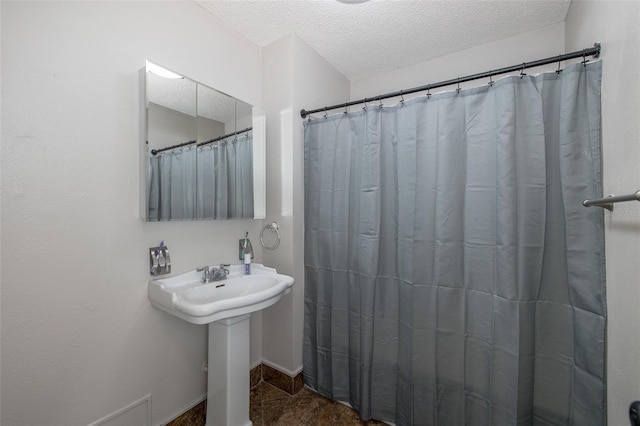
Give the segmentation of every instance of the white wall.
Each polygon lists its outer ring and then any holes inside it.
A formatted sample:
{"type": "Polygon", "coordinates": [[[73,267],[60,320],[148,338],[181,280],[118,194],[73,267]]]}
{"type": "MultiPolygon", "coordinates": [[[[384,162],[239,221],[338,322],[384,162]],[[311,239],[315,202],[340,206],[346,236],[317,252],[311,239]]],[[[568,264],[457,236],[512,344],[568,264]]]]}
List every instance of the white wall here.
{"type": "MultiPolygon", "coordinates": [[[[509,38],[453,53],[408,67],[403,68],[369,78],[352,82],[351,89],[351,100],[355,100],[443,81],[458,77],[482,72],[564,53],[564,23],[558,23],[533,31],[509,38]]],[[[473,81],[460,84],[461,88],[480,86],[483,81],[473,81]]],[[[456,87],[445,87],[432,91],[435,92],[455,90],[456,87]]],[[[418,93],[407,97],[423,96],[427,93],[418,93]]],[[[383,100],[383,103],[394,104],[393,100],[383,100]]],[[[526,72],[533,73],[538,70],[534,69],[526,72]]]]}
{"type": "Polygon", "coordinates": [[[150,102],[147,108],[147,118],[148,126],[147,138],[149,150],[156,149],[160,149],[180,143],[194,140],[199,137],[198,141],[206,140],[203,135],[207,134],[204,130],[207,122],[218,123],[201,117],[196,120],[196,117],[150,102]]]}
{"type": "MultiPolygon", "coordinates": [[[[602,90],[603,193],[622,195],[640,190],[640,142],[640,2],[578,1],[574,0],[570,7],[566,23],[566,42],[568,50],[578,50],[597,41],[602,42],[603,77],[602,90]]],[[[608,385],[608,424],[613,426],[629,424],[628,409],[631,402],[640,398],[640,320],[638,315],[640,304],[640,285],[636,268],[640,257],[640,203],[622,203],[616,205],[612,214],[606,213],[605,220],[608,320],[607,338],[608,342],[607,363],[608,385]]]]}
{"type": "MultiPolygon", "coordinates": [[[[266,112],[267,202],[267,213],[264,225],[276,221],[280,227],[281,241],[277,249],[271,252],[264,250],[263,255],[264,265],[276,268],[279,272],[293,276],[292,237],[292,210],[283,207],[289,195],[285,188],[291,184],[292,177],[282,170],[288,160],[287,156],[292,140],[292,128],[286,125],[293,95],[293,73],[292,36],[286,36],[264,47],[262,51],[263,105],[266,112]]],[[[263,361],[270,365],[290,374],[296,373],[292,358],[292,333],[293,325],[292,312],[293,306],[292,291],[272,307],[262,311],[263,343],[262,351],[263,361]]],[[[302,284],[295,279],[293,290],[296,291],[302,284]]]]}
{"type": "Polygon", "coordinates": [[[276,220],[281,227],[282,241],[277,250],[272,252],[264,251],[263,257],[266,264],[294,277],[295,281],[293,291],[275,306],[263,311],[263,361],[290,374],[295,374],[302,370],[302,350],[304,301],[304,263],[303,252],[304,212],[304,168],[302,119],[299,114],[300,109],[314,105],[323,105],[346,101],[349,93],[349,81],[298,37],[291,34],[263,48],[263,96],[265,108],[268,112],[267,121],[267,174],[268,194],[266,223],[276,220]]]}
{"type": "Polygon", "coordinates": [[[150,393],[152,394],[153,424],[166,421],[206,392],[206,381],[200,365],[206,360],[207,327],[191,325],[151,307],[147,298],[148,248],[165,240],[171,250],[175,273],[213,262],[237,262],[237,241],[247,230],[255,237],[260,230],[260,221],[226,221],[147,223],[138,218],[138,72],[148,59],[257,106],[261,104],[261,54],[259,48],[220,24],[193,2],[2,2],[1,22],[2,60],[1,233],[2,423],[6,425],[86,425],[150,393]]]}
{"type": "Polygon", "coordinates": [[[210,119],[203,117],[198,117],[196,121],[197,131],[196,129],[197,141],[200,142],[204,142],[212,139],[218,137],[222,136],[226,134],[225,128],[225,124],[215,120],[210,119]]]}

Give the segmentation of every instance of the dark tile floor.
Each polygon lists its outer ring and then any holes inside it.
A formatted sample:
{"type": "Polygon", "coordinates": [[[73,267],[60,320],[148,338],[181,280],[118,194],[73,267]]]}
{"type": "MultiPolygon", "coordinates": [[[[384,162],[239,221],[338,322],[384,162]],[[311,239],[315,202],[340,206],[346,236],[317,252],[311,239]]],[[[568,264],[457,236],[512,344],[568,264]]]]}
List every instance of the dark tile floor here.
{"type": "MultiPolygon", "coordinates": [[[[255,426],[384,426],[383,422],[371,421],[365,422],[359,419],[358,414],[350,408],[344,405],[325,398],[305,387],[295,395],[291,395],[263,381],[251,390],[250,399],[250,419],[255,426]]],[[[168,424],[167,426],[201,426],[205,425],[206,407],[206,401],[203,402],[189,411],[168,424]]]]}
{"type": "Polygon", "coordinates": [[[255,426],[328,426],[385,425],[384,423],[373,421],[365,422],[359,419],[358,414],[352,409],[340,403],[329,400],[305,387],[295,395],[291,395],[265,382],[263,382],[251,390],[250,409],[250,418],[255,426]]]}

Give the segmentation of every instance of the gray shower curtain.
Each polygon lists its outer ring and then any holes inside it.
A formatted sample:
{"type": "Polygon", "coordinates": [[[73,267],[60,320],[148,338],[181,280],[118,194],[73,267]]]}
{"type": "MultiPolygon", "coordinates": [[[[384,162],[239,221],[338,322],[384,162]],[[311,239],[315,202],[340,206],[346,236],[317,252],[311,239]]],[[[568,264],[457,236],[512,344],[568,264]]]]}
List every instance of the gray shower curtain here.
{"type": "Polygon", "coordinates": [[[603,210],[581,206],[582,199],[601,197],[600,146],[600,96],[601,62],[571,65],[560,73],[507,77],[483,87],[416,98],[393,107],[370,106],[364,111],[319,118],[305,124],[305,283],[304,382],[330,398],[350,403],[364,419],[376,418],[402,425],[606,425],[605,380],[605,290],[603,210]]]}
{"type": "Polygon", "coordinates": [[[163,153],[155,156],[149,154],[148,198],[148,221],[154,221],[206,219],[237,219],[254,217],[253,188],[253,138],[250,132],[224,142],[197,148],[193,146],[163,153]]]}

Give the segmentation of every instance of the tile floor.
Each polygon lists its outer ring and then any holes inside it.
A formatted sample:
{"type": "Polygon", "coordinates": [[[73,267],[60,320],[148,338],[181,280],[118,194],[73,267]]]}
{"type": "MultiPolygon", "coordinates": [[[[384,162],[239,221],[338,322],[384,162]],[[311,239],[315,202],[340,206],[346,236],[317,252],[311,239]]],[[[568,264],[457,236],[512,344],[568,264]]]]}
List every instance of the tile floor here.
{"type": "MultiPolygon", "coordinates": [[[[350,408],[344,405],[325,398],[305,387],[295,395],[291,395],[263,381],[251,390],[250,399],[250,419],[255,426],[386,426],[383,422],[371,421],[365,422],[359,419],[358,414],[350,408]]],[[[206,400],[193,409],[171,422],[166,426],[203,426],[205,422],[206,408],[206,400]]]]}
{"type": "Polygon", "coordinates": [[[349,426],[364,425],[371,426],[378,425],[382,426],[386,424],[375,421],[365,422],[359,419],[358,414],[350,408],[340,403],[334,402],[316,393],[305,387],[295,395],[291,395],[263,381],[251,390],[250,401],[250,418],[255,426],[349,426]]]}

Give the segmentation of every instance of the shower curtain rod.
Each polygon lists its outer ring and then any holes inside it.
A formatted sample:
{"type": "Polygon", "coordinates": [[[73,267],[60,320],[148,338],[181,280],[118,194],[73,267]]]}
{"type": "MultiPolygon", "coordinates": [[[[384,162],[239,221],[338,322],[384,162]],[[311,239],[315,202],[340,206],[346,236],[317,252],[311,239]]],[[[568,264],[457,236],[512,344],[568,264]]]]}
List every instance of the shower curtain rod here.
{"type": "MultiPolygon", "coordinates": [[[[460,82],[461,83],[507,73],[513,72],[557,62],[560,64],[561,61],[582,57],[585,64],[588,60],[585,57],[590,56],[598,58],[601,51],[601,46],[599,42],[595,42],[593,47],[565,54],[511,66],[485,72],[443,81],[435,83],[398,91],[363,99],[316,109],[308,111],[301,109],[300,114],[303,119],[311,114],[341,108],[345,108],[345,114],[347,107],[360,104],[377,101],[384,99],[395,97],[401,97],[408,94],[425,91],[430,95],[430,90],[436,88],[458,84],[458,91],[460,82]]],[[[489,84],[494,84],[491,80],[489,84]]]]}
{"type": "MultiPolygon", "coordinates": [[[[249,127],[242,130],[211,139],[207,141],[199,143],[195,146],[201,146],[209,144],[225,139],[229,137],[251,131],[253,127],[249,127]]],[[[167,147],[160,149],[152,149],[151,152],[154,156],[162,152],[178,148],[196,143],[194,139],[193,141],[189,141],[167,147]]]]}

